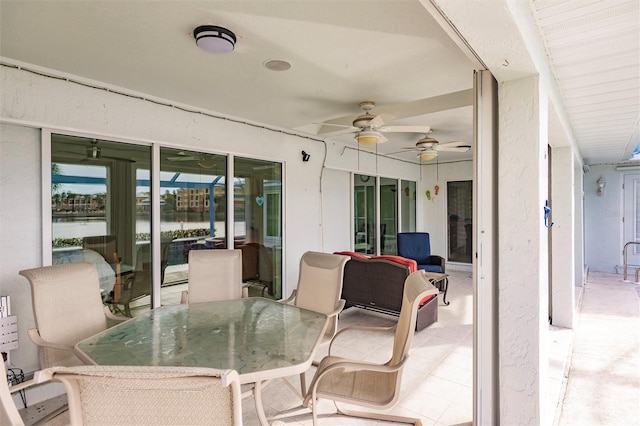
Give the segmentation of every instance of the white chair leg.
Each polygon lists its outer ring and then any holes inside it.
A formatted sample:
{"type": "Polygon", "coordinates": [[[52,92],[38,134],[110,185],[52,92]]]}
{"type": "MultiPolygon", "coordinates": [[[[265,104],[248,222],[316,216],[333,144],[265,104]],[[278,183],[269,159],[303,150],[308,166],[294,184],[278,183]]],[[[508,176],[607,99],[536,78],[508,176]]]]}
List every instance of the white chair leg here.
{"type": "Polygon", "coordinates": [[[338,414],[353,417],[370,419],[396,422],[403,423],[413,424],[417,426],[422,426],[422,422],[421,419],[395,415],[388,414],[384,413],[368,412],[364,412],[351,410],[342,409],[334,402],[338,414]]]}

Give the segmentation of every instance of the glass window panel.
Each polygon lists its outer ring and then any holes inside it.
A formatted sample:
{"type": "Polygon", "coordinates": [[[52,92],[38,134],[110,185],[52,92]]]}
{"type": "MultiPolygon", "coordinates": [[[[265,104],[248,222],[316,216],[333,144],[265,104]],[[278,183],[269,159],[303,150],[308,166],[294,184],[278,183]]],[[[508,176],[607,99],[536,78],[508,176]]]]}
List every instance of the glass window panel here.
{"type": "Polygon", "coordinates": [[[354,251],[366,254],[375,254],[377,233],[376,218],[376,190],[375,186],[376,178],[368,175],[354,174],[354,228],[355,232],[354,251]]]}
{"type": "Polygon", "coordinates": [[[150,223],[149,195],[150,185],[148,175],[144,171],[149,169],[151,154],[150,147],[87,138],[53,134],[51,143],[52,171],[51,187],[53,247],[52,260],[53,264],[81,261],[89,261],[96,264],[98,270],[103,301],[111,306],[114,311],[120,311],[128,315],[135,315],[137,308],[148,309],[150,299],[151,279],[141,274],[136,274],[136,244],[139,239],[148,238],[150,223]],[[126,288],[135,276],[138,280],[136,297],[126,288]]]}
{"type": "Polygon", "coordinates": [[[381,254],[390,255],[397,254],[396,240],[398,219],[397,214],[398,197],[397,190],[397,180],[388,178],[380,178],[380,218],[381,222],[380,227],[380,246],[381,254]]]}
{"type": "Polygon", "coordinates": [[[456,181],[447,183],[447,207],[448,229],[448,260],[452,262],[471,263],[472,259],[472,181],[456,181]]]}
{"type": "Polygon", "coordinates": [[[282,293],[282,167],[280,163],[236,157],[234,163],[234,229],[235,237],[234,246],[243,251],[243,281],[249,285],[249,296],[256,295],[281,299],[282,293]]]}
{"type": "Polygon", "coordinates": [[[416,182],[402,180],[401,183],[402,190],[400,194],[401,212],[402,216],[401,221],[401,228],[402,232],[415,232],[416,228],[416,182]]]}
{"type": "MultiPolygon", "coordinates": [[[[163,305],[180,303],[181,290],[186,289],[188,274],[188,252],[194,249],[227,249],[226,226],[226,157],[222,155],[209,154],[169,148],[160,148],[160,218],[162,287],[161,300],[163,305]]],[[[142,251],[147,251],[145,247],[140,247],[142,251]]]]}

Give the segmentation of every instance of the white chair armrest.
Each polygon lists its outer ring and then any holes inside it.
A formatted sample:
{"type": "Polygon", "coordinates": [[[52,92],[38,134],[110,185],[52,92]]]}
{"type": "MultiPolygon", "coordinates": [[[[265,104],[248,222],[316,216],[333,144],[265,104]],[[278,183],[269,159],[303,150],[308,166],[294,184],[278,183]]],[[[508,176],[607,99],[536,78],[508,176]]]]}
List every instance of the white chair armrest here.
{"type": "Polygon", "coordinates": [[[313,381],[310,386],[306,396],[303,402],[303,406],[308,407],[309,402],[311,399],[315,401],[316,397],[317,388],[324,376],[334,370],[339,369],[345,371],[371,371],[384,372],[388,373],[400,370],[404,365],[408,358],[408,354],[403,360],[394,366],[390,366],[386,364],[376,364],[345,359],[325,367],[323,369],[318,375],[314,377],[313,381]]]}
{"type": "Polygon", "coordinates": [[[75,353],[74,347],[70,345],[61,344],[50,342],[44,340],[40,337],[38,329],[34,328],[28,330],[28,334],[30,338],[36,345],[44,347],[48,347],[58,349],[70,351],[75,353]]]}
{"type": "Polygon", "coordinates": [[[335,340],[342,334],[348,331],[379,331],[386,332],[395,330],[397,324],[385,327],[360,326],[349,326],[342,329],[337,332],[333,337],[330,342],[328,350],[328,355],[331,355],[332,346],[335,340]]]}
{"type": "Polygon", "coordinates": [[[281,301],[281,303],[290,304],[295,300],[296,296],[296,289],[294,289],[289,297],[289,298],[286,299],[281,301]]]}
{"type": "Polygon", "coordinates": [[[390,366],[386,364],[378,364],[346,359],[344,361],[338,362],[327,367],[323,371],[319,376],[318,381],[326,374],[332,370],[339,369],[349,372],[350,371],[369,371],[384,372],[388,373],[397,371],[401,369],[408,358],[408,354],[401,362],[393,366],[390,366]]]}
{"type": "Polygon", "coordinates": [[[343,299],[338,300],[338,304],[335,310],[329,313],[327,313],[327,316],[330,318],[334,316],[337,316],[343,310],[346,303],[347,302],[343,299]]]}

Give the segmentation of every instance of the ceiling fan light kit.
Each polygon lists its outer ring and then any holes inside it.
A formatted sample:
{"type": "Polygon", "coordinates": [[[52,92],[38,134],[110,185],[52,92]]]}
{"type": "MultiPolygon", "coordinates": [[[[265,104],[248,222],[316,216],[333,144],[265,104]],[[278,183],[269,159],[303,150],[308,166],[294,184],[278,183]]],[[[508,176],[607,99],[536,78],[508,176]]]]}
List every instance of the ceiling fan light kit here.
{"type": "Polygon", "coordinates": [[[432,160],[437,157],[438,153],[434,150],[426,150],[418,154],[419,159],[424,161],[428,161],[432,160]]]}
{"type": "Polygon", "coordinates": [[[198,164],[201,168],[208,169],[213,169],[216,165],[216,163],[212,161],[206,160],[201,160],[203,161],[199,161],[198,164]]]}
{"type": "Polygon", "coordinates": [[[222,54],[233,52],[236,42],[236,35],[231,31],[222,27],[211,25],[205,25],[195,28],[193,33],[197,46],[209,53],[222,54]]]}
{"type": "Polygon", "coordinates": [[[375,131],[365,130],[356,134],[355,138],[357,142],[363,145],[373,145],[379,142],[382,138],[380,133],[375,131]]]}

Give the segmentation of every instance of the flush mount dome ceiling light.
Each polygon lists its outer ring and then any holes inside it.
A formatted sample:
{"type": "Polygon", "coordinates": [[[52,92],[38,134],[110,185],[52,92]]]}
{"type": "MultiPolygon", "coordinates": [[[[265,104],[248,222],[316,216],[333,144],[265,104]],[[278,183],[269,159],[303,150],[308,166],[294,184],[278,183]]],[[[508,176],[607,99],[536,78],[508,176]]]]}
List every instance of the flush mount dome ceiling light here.
{"type": "Polygon", "coordinates": [[[209,53],[223,54],[233,52],[236,41],[236,35],[231,31],[222,27],[210,25],[204,25],[196,28],[193,33],[197,46],[209,53]]]}

